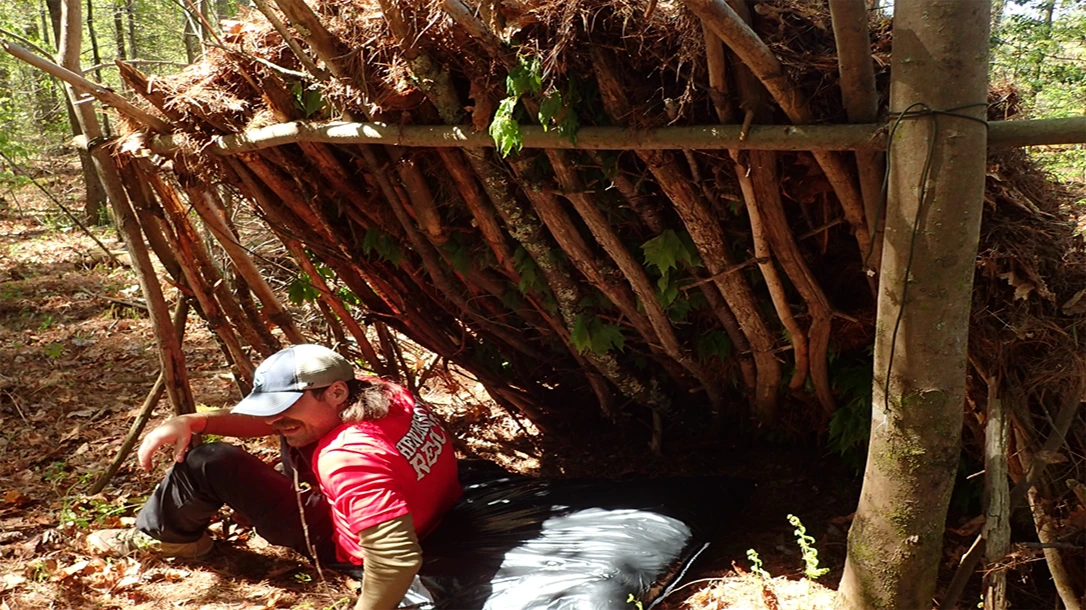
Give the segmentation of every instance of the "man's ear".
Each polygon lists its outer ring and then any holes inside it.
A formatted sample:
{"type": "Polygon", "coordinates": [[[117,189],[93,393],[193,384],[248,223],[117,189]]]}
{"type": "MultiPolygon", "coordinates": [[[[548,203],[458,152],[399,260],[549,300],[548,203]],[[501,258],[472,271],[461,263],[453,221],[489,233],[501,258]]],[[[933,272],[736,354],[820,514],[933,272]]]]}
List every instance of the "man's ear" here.
{"type": "Polygon", "coordinates": [[[346,382],[341,380],[335,382],[325,391],[325,395],[332,404],[337,407],[341,407],[347,399],[349,395],[349,389],[346,382]]]}

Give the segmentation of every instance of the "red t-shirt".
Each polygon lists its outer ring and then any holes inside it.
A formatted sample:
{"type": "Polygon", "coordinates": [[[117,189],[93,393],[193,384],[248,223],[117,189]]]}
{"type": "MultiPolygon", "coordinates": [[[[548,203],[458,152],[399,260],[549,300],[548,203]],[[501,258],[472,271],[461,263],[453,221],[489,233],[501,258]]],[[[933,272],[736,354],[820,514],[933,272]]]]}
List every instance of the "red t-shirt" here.
{"type": "Polygon", "coordinates": [[[441,517],[463,493],[457,477],[457,466],[450,436],[436,417],[424,405],[418,405],[406,390],[393,384],[385,384],[390,394],[390,408],[387,416],[378,420],[341,425],[321,438],[314,453],[314,466],[323,493],[330,504],[334,523],[338,559],[358,565],[362,564],[362,552],[358,543],[358,532],[410,513],[420,539],[436,527],[441,517]]]}

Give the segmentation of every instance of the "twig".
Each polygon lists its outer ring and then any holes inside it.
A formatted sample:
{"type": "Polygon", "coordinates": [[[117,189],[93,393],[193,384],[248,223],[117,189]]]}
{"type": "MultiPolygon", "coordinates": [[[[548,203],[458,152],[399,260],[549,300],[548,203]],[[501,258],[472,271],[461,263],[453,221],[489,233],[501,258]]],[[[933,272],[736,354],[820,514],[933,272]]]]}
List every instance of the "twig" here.
{"type": "Polygon", "coordinates": [[[5,389],[4,392],[9,398],[12,402],[23,421],[28,425],[30,424],[16,397],[9,391],[5,389]]]}
{"type": "Polygon", "coordinates": [[[284,40],[285,44],[292,50],[300,62],[305,67],[319,80],[327,80],[328,74],[319,68],[315,64],[293,38],[282,21],[269,7],[266,0],[252,0],[258,9],[267,19],[284,40]]]}
{"type": "Polygon", "coordinates": [[[304,510],[304,504],[301,496],[302,490],[300,486],[298,475],[297,465],[291,463],[291,469],[295,494],[299,512],[299,517],[303,532],[306,547],[316,567],[320,580],[324,582],[325,578],[319,557],[311,541],[309,530],[304,510]]]}
{"type": "Polygon", "coordinates": [[[717,280],[725,276],[735,273],[752,265],[761,264],[768,261],[768,258],[762,258],[756,257],[727,267],[716,274],[699,280],[683,287],[685,289],[694,288],[717,280]]]}
{"type": "Polygon", "coordinates": [[[308,79],[313,79],[314,77],[308,73],[291,70],[242,50],[215,43],[205,42],[205,46],[220,49],[228,53],[237,54],[261,64],[279,73],[297,78],[308,79]]]}
{"type": "Polygon", "coordinates": [[[4,28],[0,28],[0,33],[11,37],[21,42],[39,54],[52,57],[53,53],[36,44],[28,39],[16,33],[4,28]]]}
{"type": "Polygon", "coordinates": [[[87,235],[98,245],[117,266],[124,266],[115,256],[71,211],[50,192],[28,173],[25,168],[15,162],[2,151],[0,151],[0,156],[9,164],[16,169],[41,191],[55,204],[87,235]]]}
{"type": "Polygon", "coordinates": [[[139,301],[130,301],[107,296],[94,293],[84,290],[83,293],[95,298],[108,301],[129,307],[139,309],[148,310],[148,306],[144,303],[139,301]]]}
{"type": "Polygon", "coordinates": [[[797,237],[797,241],[802,241],[819,234],[833,227],[846,222],[846,219],[839,217],[809,231],[802,234],[797,237]]]}
{"type": "MultiPolygon", "coordinates": [[[[126,63],[136,65],[167,65],[181,67],[187,67],[189,64],[178,62],[159,60],[148,60],[134,59],[132,60],[124,60],[126,63]]],[[[99,64],[80,70],[83,75],[103,68],[116,67],[116,62],[108,62],[99,64]]]]}

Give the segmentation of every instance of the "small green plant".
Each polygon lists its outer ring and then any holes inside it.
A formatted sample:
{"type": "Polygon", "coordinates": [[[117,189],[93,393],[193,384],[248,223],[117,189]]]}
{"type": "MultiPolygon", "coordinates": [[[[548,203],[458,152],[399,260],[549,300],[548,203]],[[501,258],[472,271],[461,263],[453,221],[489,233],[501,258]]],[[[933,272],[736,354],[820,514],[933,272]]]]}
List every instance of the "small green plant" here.
{"type": "Polygon", "coordinates": [[[310,583],[313,579],[311,575],[305,572],[299,572],[294,574],[294,579],[299,582],[304,583],[310,583]]]}
{"type": "Polygon", "coordinates": [[[754,549],[748,549],[746,553],[748,560],[750,560],[752,565],[751,572],[758,576],[763,581],[769,580],[772,578],[770,574],[763,569],[763,563],[758,554],[754,549]]]}
{"type": "Polygon", "coordinates": [[[38,325],[38,330],[42,331],[46,330],[52,326],[54,322],[53,316],[48,313],[38,325]]]}
{"type": "Polygon", "coordinates": [[[643,610],[643,603],[636,598],[633,593],[629,593],[626,602],[628,604],[632,604],[639,610],[643,610]]]}
{"type": "Polygon", "coordinates": [[[61,343],[53,342],[44,347],[44,353],[49,359],[54,360],[62,354],[63,350],[63,346],[61,343]]]}
{"type": "Polygon", "coordinates": [[[789,514],[787,517],[789,523],[795,527],[794,533],[797,539],[805,565],[804,573],[809,580],[816,580],[830,570],[827,568],[819,568],[818,552],[814,547],[815,539],[806,533],[806,530],[799,517],[789,514]]]}
{"type": "Polygon", "coordinates": [[[22,292],[20,286],[9,284],[7,285],[0,285],[0,300],[14,300],[22,298],[22,292]]]}
{"type": "Polygon", "coordinates": [[[49,567],[44,560],[39,560],[31,566],[31,579],[33,582],[40,583],[47,581],[51,576],[49,567]]]}

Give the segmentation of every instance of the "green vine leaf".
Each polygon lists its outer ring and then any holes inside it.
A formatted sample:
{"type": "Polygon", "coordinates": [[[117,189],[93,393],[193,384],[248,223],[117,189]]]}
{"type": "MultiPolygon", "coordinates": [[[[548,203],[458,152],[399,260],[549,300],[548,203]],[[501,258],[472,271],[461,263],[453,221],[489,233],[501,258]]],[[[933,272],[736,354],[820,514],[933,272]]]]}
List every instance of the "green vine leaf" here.
{"type": "Polygon", "coordinates": [[[588,351],[601,355],[605,354],[614,349],[621,352],[624,347],[624,337],[619,326],[605,323],[595,316],[582,314],[577,317],[571,333],[570,339],[575,348],[581,353],[588,351]]]}
{"type": "Polygon", "coordinates": [[[523,145],[523,139],[519,125],[513,117],[513,113],[519,97],[509,97],[501,101],[489,128],[488,132],[494,141],[498,152],[503,158],[514,152],[519,152],[523,145]]]}
{"type": "Polygon", "coordinates": [[[306,302],[310,302],[314,301],[319,297],[319,293],[312,283],[309,275],[303,272],[293,279],[287,288],[288,299],[294,305],[300,305],[306,302]]]}
{"type": "Polygon", "coordinates": [[[673,230],[667,229],[658,236],[645,242],[642,246],[646,267],[655,267],[661,277],[658,285],[661,291],[666,290],[669,282],[669,271],[678,268],[678,262],[684,262],[688,265],[696,267],[701,266],[702,262],[691,239],[688,234],[680,235],[673,230]]]}
{"type": "Polygon", "coordinates": [[[542,89],[542,74],[541,63],[538,57],[532,57],[518,56],[518,65],[509,71],[506,81],[507,94],[517,98],[527,93],[539,93],[542,89]]]}
{"type": "Polygon", "coordinates": [[[402,253],[399,246],[394,237],[375,228],[371,227],[367,231],[362,244],[362,250],[365,255],[370,256],[375,253],[382,259],[396,266],[402,259],[402,253]]]}
{"type": "Polygon", "coordinates": [[[565,104],[561,92],[556,90],[547,95],[539,105],[538,119],[544,130],[548,131],[551,127],[552,120],[556,122],[565,109],[565,104]]]}

